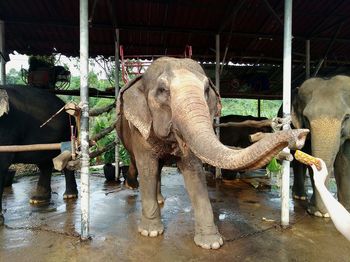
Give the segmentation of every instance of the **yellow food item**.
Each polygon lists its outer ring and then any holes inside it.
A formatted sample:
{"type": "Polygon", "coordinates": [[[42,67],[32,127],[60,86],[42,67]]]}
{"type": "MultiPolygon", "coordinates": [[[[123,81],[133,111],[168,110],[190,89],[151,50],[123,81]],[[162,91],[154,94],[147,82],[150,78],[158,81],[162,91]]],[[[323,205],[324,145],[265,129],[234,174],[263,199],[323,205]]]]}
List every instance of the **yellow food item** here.
{"type": "Polygon", "coordinates": [[[295,155],[294,154],[295,159],[302,163],[307,165],[311,165],[314,164],[318,170],[320,170],[322,169],[321,164],[321,162],[316,158],[306,153],[299,150],[296,150],[295,155]]]}

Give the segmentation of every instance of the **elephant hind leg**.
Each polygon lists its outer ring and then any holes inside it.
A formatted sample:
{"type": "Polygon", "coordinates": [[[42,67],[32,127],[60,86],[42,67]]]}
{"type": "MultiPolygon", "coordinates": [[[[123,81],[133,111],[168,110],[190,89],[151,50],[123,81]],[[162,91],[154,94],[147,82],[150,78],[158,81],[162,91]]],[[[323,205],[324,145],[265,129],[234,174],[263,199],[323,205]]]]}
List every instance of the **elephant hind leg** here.
{"type": "Polygon", "coordinates": [[[161,172],[164,165],[164,162],[160,160],[159,163],[158,173],[157,184],[157,200],[158,204],[164,204],[165,200],[165,199],[161,192],[161,172]]]}
{"type": "Polygon", "coordinates": [[[30,199],[30,203],[33,204],[41,204],[49,202],[51,198],[51,178],[53,166],[53,163],[51,161],[47,162],[38,164],[39,170],[40,170],[40,174],[39,181],[38,181],[36,189],[32,195],[30,199]]]}
{"type": "Polygon", "coordinates": [[[139,183],[137,178],[138,176],[138,172],[136,164],[135,158],[131,156],[131,158],[129,168],[125,178],[124,176],[125,182],[125,186],[128,188],[132,189],[136,189],[139,187],[139,183]]]}
{"type": "Polygon", "coordinates": [[[346,141],[345,143],[338,154],[335,163],[335,167],[334,169],[336,182],[337,184],[337,193],[339,202],[347,209],[350,210],[350,176],[349,172],[350,168],[350,141],[346,141]]]}

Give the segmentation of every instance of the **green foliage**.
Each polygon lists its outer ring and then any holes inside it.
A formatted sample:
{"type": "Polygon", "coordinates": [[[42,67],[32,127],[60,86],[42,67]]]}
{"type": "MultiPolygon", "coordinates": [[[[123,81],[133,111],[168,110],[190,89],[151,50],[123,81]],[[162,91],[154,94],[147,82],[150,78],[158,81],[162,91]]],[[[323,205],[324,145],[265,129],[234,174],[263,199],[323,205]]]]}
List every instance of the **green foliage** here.
{"type": "MultiPolygon", "coordinates": [[[[222,109],[221,113],[223,117],[224,116],[232,114],[237,115],[247,115],[258,116],[258,100],[254,99],[240,99],[222,98],[221,103],[222,101],[222,109]]],[[[277,113],[283,101],[277,100],[261,100],[261,116],[263,117],[272,118],[277,116],[277,113]]]]}
{"type": "Polygon", "coordinates": [[[6,80],[7,84],[20,85],[21,85],[25,84],[23,80],[22,81],[22,76],[21,72],[16,70],[17,69],[11,68],[7,75],[6,76],[6,80]]]}
{"type": "Polygon", "coordinates": [[[282,165],[278,163],[276,158],[272,158],[272,159],[269,163],[266,168],[269,172],[280,172],[282,168],[282,165]]]}

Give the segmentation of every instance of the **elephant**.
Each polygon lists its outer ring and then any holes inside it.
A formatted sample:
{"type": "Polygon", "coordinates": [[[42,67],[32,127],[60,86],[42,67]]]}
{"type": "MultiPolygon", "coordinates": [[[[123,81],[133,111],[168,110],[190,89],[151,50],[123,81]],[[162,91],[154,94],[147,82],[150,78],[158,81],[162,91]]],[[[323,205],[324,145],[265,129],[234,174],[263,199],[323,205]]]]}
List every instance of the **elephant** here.
{"type": "Polygon", "coordinates": [[[220,143],[215,134],[212,123],[214,115],[219,115],[221,108],[220,96],[201,66],[194,60],[187,58],[179,58],[161,57],[154,61],[143,74],[134,79],[121,89],[117,101],[117,129],[118,135],[134,162],[139,175],[142,209],[141,219],[137,230],[144,236],[155,237],[163,233],[164,227],[161,221],[160,208],[157,199],[157,189],[162,163],[171,160],[175,161],[184,178],[186,188],[193,207],[195,220],[195,232],[194,241],[196,245],[206,249],[218,249],[223,244],[223,240],[214,222],[214,217],[208,194],[203,166],[203,162],[222,168],[234,170],[252,170],[265,165],[275,155],[288,145],[302,147],[308,130],[294,130],[282,131],[269,135],[246,149],[238,150],[229,148],[220,143]]]}
{"type": "MultiPolygon", "coordinates": [[[[329,183],[329,177],[334,174],[337,186],[337,192],[339,201],[348,209],[350,208],[350,173],[349,169],[350,161],[350,95],[350,77],[341,75],[326,79],[320,78],[312,78],[305,81],[298,89],[297,95],[292,104],[292,119],[293,125],[297,128],[305,127],[310,129],[310,140],[309,153],[324,160],[330,175],[325,183],[329,183]]],[[[319,217],[329,217],[327,211],[314,185],[313,176],[311,173],[311,180],[313,188],[313,194],[308,209],[309,213],[319,217]]]]}
{"type": "MultiPolygon", "coordinates": [[[[45,90],[27,86],[0,86],[0,145],[22,145],[52,143],[57,143],[65,141],[70,141],[70,125],[75,124],[73,120],[70,121],[68,114],[61,113],[56,116],[42,128],[39,127],[60,109],[64,106],[64,102],[53,94],[45,90]]],[[[35,191],[31,197],[31,203],[36,204],[50,201],[51,195],[51,187],[50,185],[53,166],[52,158],[56,157],[60,152],[58,149],[53,151],[11,152],[0,152],[0,225],[4,225],[4,217],[2,213],[2,197],[5,183],[10,183],[6,177],[10,164],[17,163],[36,164],[40,170],[40,174],[37,186],[35,191]]],[[[65,170],[66,190],[64,194],[64,198],[77,198],[77,187],[73,171],[65,170]]]]}
{"type": "MultiPolygon", "coordinates": [[[[245,126],[241,127],[233,126],[229,126],[227,127],[220,127],[220,142],[227,146],[242,148],[245,148],[253,144],[252,143],[249,138],[250,135],[260,132],[269,133],[274,132],[270,126],[258,127],[245,126]]],[[[220,123],[237,122],[237,123],[249,120],[259,121],[268,119],[265,117],[256,117],[249,115],[227,115],[220,117],[220,123]]],[[[231,179],[236,177],[237,173],[230,170],[222,169],[221,171],[223,178],[227,179],[231,179]]],[[[212,172],[214,172],[213,166],[208,168],[212,172]]]]}
{"type": "MultiPolygon", "coordinates": [[[[249,146],[252,144],[249,139],[249,135],[260,132],[269,133],[274,132],[270,126],[259,127],[253,127],[249,126],[239,127],[231,126],[229,127],[220,127],[220,140],[224,145],[244,148],[249,146]]],[[[259,121],[268,119],[265,117],[256,117],[249,115],[245,116],[239,115],[228,115],[220,117],[220,123],[237,122],[241,122],[249,120],[259,121]]]]}

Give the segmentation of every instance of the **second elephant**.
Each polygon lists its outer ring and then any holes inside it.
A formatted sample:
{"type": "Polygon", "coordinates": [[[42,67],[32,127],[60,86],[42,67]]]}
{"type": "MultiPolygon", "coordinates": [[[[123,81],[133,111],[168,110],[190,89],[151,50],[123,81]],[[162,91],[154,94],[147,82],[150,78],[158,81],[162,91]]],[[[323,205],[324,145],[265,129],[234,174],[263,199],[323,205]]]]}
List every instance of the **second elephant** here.
{"type": "MultiPolygon", "coordinates": [[[[293,103],[292,117],[293,125],[297,128],[305,127],[310,129],[311,139],[311,154],[324,160],[330,175],[334,174],[336,181],[339,201],[348,209],[350,208],[350,130],[350,77],[338,75],[329,79],[315,78],[310,79],[304,82],[298,90],[298,93],[293,103]]],[[[308,212],[321,217],[327,217],[328,213],[319,195],[313,186],[313,194],[308,212]]]]}

